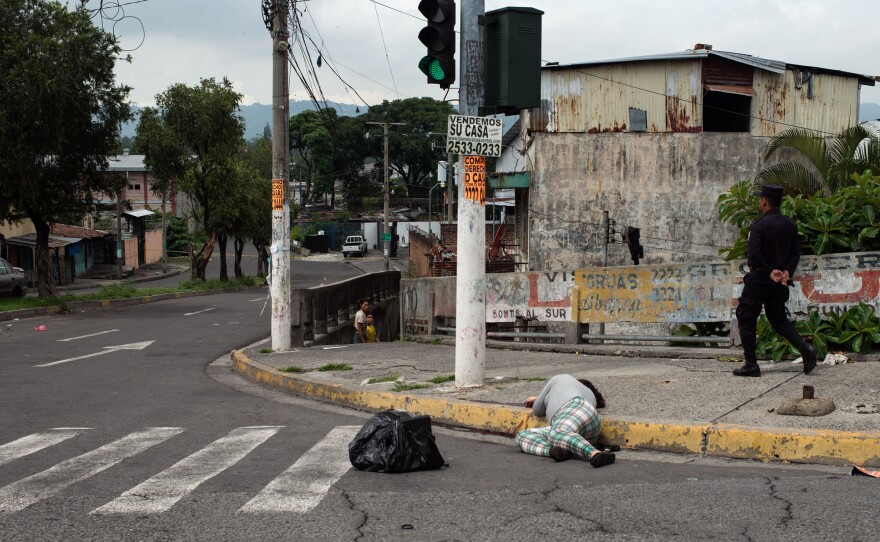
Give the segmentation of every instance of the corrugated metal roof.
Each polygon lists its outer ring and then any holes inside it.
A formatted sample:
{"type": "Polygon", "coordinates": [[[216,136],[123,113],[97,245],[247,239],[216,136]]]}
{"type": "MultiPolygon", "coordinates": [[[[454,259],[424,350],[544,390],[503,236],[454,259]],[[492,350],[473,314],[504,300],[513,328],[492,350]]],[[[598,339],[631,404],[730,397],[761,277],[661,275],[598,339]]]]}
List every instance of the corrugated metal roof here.
{"type": "MultiPolygon", "coordinates": [[[[81,238],[64,237],[50,234],[48,240],[48,248],[58,248],[73,244],[82,240],[81,238]]],[[[21,236],[6,239],[6,243],[14,245],[29,246],[36,246],[36,233],[32,233],[21,236]]]]}
{"type": "MultiPolygon", "coordinates": [[[[585,66],[593,66],[607,64],[684,60],[706,58],[710,55],[716,56],[774,73],[783,74],[789,68],[806,69],[805,65],[789,64],[783,61],[767,59],[741,53],[701,49],[669,53],[612,59],[562,65],[544,66],[542,70],[555,70],[585,66]]],[[[815,67],[810,68],[822,72],[857,78],[862,85],[874,86],[876,78],[851,72],[815,67]]]]}
{"type": "Polygon", "coordinates": [[[114,171],[118,172],[131,171],[148,171],[144,161],[145,157],[144,155],[117,155],[109,158],[109,163],[106,171],[114,171]]]}

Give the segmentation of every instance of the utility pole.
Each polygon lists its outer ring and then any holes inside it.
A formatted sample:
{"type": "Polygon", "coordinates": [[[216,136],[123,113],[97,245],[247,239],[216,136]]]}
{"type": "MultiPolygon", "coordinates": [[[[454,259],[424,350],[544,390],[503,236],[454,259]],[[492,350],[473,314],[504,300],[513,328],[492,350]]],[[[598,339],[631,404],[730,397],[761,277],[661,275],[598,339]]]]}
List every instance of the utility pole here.
{"type": "Polygon", "coordinates": [[[386,272],[390,269],[390,226],[389,222],[390,214],[389,168],[389,152],[388,148],[389,126],[394,125],[404,125],[407,123],[371,122],[365,123],[383,126],[384,160],[384,179],[383,183],[384,201],[384,232],[382,242],[384,254],[384,268],[386,272]]]}
{"type": "Polygon", "coordinates": [[[272,57],[273,61],[272,158],[272,219],[270,291],[272,301],[271,328],[272,350],[276,352],[290,350],[291,343],[290,254],[289,162],[289,102],[288,59],[289,37],[288,26],[289,0],[274,0],[272,8],[272,24],[271,33],[273,41],[272,57]]]}
{"type": "MultiPolygon", "coordinates": [[[[484,385],[486,336],[485,292],[486,288],[485,273],[485,203],[465,197],[464,176],[464,155],[459,155],[460,166],[458,177],[457,273],[456,287],[456,336],[455,387],[478,387],[484,385]]],[[[460,46],[462,78],[460,82],[459,101],[461,115],[476,116],[483,99],[483,50],[482,29],[478,23],[478,17],[485,14],[484,0],[461,0],[460,46]]]]}
{"type": "MultiPolygon", "coordinates": [[[[123,278],[122,273],[122,269],[124,261],[124,242],[122,239],[122,215],[123,211],[122,198],[123,189],[120,189],[117,194],[117,258],[117,279],[121,280],[123,278]]],[[[126,172],[126,177],[128,177],[128,172],[126,172]]],[[[129,180],[126,178],[126,184],[129,180]]]]}

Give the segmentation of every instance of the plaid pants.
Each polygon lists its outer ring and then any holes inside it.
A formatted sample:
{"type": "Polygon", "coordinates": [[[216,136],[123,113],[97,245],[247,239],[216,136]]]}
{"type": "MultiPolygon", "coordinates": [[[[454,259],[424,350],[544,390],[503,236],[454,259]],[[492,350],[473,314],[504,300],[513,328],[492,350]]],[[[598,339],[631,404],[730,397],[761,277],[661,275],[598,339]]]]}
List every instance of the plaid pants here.
{"type": "Polygon", "coordinates": [[[589,442],[598,436],[601,424],[599,416],[595,408],[582,397],[575,397],[565,404],[553,415],[550,426],[523,430],[515,436],[515,442],[526,453],[540,456],[549,457],[550,448],[556,446],[567,450],[583,459],[589,459],[590,455],[597,450],[589,442]]]}

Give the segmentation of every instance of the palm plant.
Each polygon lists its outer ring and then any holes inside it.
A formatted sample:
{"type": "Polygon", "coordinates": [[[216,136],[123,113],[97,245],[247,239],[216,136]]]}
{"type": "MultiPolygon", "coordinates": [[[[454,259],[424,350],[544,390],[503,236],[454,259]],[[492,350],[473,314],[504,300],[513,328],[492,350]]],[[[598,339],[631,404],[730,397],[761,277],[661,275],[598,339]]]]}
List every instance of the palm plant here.
{"type": "Polygon", "coordinates": [[[800,153],[808,163],[790,160],[777,163],[764,168],[756,177],[760,183],[782,185],[792,192],[798,192],[810,195],[818,193],[828,197],[839,189],[850,184],[850,174],[870,169],[880,172],[880,137],[863,124],[845,129],[841,136],[829,141],[819,133],[808,129],[798,128],[789,129],[772,138],[763,156],[766,161],[778,151],[784,148],[792,149],[800,153]]]}

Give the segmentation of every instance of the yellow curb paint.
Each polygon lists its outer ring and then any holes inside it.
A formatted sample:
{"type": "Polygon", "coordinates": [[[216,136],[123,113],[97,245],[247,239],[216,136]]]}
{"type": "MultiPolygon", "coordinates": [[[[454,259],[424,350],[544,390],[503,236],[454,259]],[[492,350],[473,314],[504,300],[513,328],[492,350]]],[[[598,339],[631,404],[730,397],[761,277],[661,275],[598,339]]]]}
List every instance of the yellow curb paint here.
{"type": "MultiPolygon", "coordinates": [[[[628,448],[723,457],[825,464],[856,464],[864,466],[880,466],[880,433],[861,433],[833,431],[764,429],[724,424],[676,424],[652,423],[606,417],[602,419],[599,442],[628,448]]],[[[442,422],[491,432],[512,435],[523,429],[548,425],[545,418],[532,416],[529,409],[423,396],[407,396],[396,393],[354,390],[339,384],[316,383],[277,371],[273,368],[251,360],[240,351],[233,351],[232,356],[234,370],[251,380],[311,398],[360,409],[373,411],[404,409],[414,414],[427,415],[442,422]]]]}
{"type": "Polygon", "coordinates": [[[765,461],[782,461],[830,464],[856,464],[862,466],[880,466],[880,433],[861,433],[825,430],[798,430],[798,432],[775,429],[771,431],[731,425],[719,425],[709,429],[706,454],[712,456],[759,459],[765,461]]]}
{"type": "Polygon", "coordinates": [[[702,425],[682,425],[618,420],[603,418],[599,440],[606,443],[619,445],[628,448],[641,448],[678,453],[693,454],[698,454],[702,453],[703,438],[708,426],[702,425]]]}

